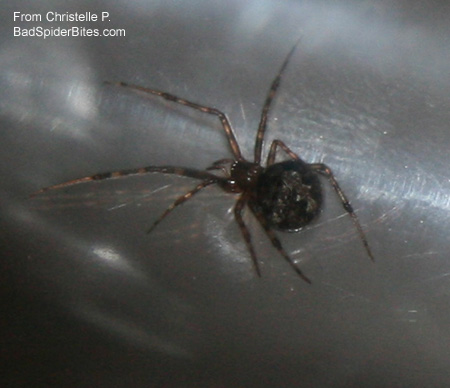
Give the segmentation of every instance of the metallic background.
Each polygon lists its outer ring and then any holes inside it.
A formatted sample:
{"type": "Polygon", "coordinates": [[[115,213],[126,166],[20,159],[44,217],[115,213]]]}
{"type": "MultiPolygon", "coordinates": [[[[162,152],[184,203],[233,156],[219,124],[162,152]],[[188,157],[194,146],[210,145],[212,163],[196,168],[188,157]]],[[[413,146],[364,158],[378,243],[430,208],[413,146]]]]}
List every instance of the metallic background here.
{"type": "Polygon", "coordinates": [[[450,385],[450,265],[449,256],[450,128],[450,9],[446,1],[321,1],[119,1],[18,1],[1,4],[0,87],[0,168],[1,324],[2,386],[126,387],[298,387],[434,387],[450,385]],[[274,137],[283,140],[306,161],[328,163],[352,203],[366,232],[377,262],[370,262],[353,226],[331,188],[324,182],[326,202],[320,218],[300,234],[278,234],[285,246],[314,284],[308,286],[288,267],[250,215],[246,216],[261,263],[262,278],[257,278],[231,211],[235,197],[210,187],[170,215],[148,236],[145,231],[172,200],[195,185],[191,179],[154,175],[81,185],[30,199],[28,195],[42,187],[100,172],[150,165],[176,164],[204,169],[214,160],[231,156],[218,120],[196,111],[106,85],[102,81],[124,81],[163,90],[227,112],[245,156],[251,157],[261,108],[270,85],[288,51],[299,37],[303,38],[288,67],[271,113],[265,151],[274,137]],[[30,26],[59,27],[124,28],[126,38],[13,38],[13,26],[30,26]],[[60,12],[110,12],[110,23],[14,23],[13,11],[44,14],[53,10],[60,12]]]}

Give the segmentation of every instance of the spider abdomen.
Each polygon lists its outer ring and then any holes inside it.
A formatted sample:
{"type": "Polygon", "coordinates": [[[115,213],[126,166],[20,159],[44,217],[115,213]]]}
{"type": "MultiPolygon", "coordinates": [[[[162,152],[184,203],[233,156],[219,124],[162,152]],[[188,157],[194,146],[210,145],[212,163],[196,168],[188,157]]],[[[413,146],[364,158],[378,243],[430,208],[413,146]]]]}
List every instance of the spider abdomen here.
{"type": "Polygon", "coordinates": [[[322,193],[320,180],[315,172],[305,163],[299,160],[287,161],[271,165],[260,175],[256,187],[256,194],[253,201],[269,224],[271,226],[280,230],[285,231],[294,232],[299,230],[310,222],[317,216],[320,211],[322,202],[322,193]]]}

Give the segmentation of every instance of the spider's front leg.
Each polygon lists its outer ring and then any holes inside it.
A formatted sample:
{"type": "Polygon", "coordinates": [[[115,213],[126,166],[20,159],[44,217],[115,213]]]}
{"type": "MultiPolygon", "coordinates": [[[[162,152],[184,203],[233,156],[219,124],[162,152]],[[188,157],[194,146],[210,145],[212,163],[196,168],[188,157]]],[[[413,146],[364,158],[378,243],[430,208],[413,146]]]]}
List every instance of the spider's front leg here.
{"type": "Polygon", "coordinates": [[[194,169],[176,166],[148,166],[139,168],[121,170],[112,172],[99,173],[94,175],[80,178],[43,188],[31,194],[31,198],[47,191],[59,189],[83,183],[120,178],[132,175],[142,175],[152,173],[172,174],[174,175],[190,177],[196,179],[200,179],[206,181],[220,182],[223,179],[208,172],[194,169]]]}
{"type": "Polygon", "coordinates": [[[136,91],[157,96],[169,101],[194,109],[198,111],[218,117],[220,121],[227,138],[234,157],[238,160],[243,160],[240,148],[238,144],[231,124],[225,113],[215,108],[204,106],[166,92],[136,85],[128,84],[124,82],[119,82],[113,83],[106,81],[105,84],[123,87],[136,91]]]}

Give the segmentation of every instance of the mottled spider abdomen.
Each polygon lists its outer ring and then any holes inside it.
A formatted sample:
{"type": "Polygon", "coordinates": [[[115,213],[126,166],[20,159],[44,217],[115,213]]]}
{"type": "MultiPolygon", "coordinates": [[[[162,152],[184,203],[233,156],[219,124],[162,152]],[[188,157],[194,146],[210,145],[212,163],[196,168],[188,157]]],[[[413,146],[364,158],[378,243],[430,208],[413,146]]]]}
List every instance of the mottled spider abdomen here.
{"type": "Polygon", "coordinates": [[[285,231],[293,232],[297,231],[312,221],[318,214],[321,208],[322,198],[321,183],[316,173],[305,163],[299,160],[287,161],[271,165],[260,176],[257,183],[256,192],[254,202],[261,212],[269,225],[280,230],[285,231]]]}

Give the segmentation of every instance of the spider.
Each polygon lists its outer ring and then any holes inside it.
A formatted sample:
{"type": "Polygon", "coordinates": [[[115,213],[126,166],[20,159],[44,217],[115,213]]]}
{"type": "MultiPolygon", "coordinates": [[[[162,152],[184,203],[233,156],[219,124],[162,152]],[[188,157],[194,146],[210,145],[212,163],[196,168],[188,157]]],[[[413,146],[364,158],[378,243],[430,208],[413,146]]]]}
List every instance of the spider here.
{"type": "Polygon", "coordinates": [[[204,113],[215,116],[219,119],[229,144],[233,157],[217,160],[204,171],[180,166],[152,166],[102,173],[73,180],[43,188],[32,195],[85,182],[98,181],[134,175],[151,173],[172,174],[196,179],[201,182],[194,188],[178,198],[157,218],[148,230],[148,234],[174,209],[208,186],[217,185],[226,192],[238,195],[234,208],[234,216],[250,254],[257,275],[262,276],[249,230],[243,220],[243,210],[247,206],[261,225],[272,244],[301,278],[311,284],[310,279],[301,271],[283,247],[273,229],[285,232],[298,232],[316,218],[321,210],[322,200],[322,190],[319,175],[326,177],[342,203],[344,210],[349,214],[370,259],[374,259],[364,232],[351,205],[328,166],[322,163],[306,163],[281,140],[273,140],[268,155],[265,168],[261,163],[263,142],[270,108],[279,86],[284,72],[298,44],[298,41],[287,55],[271,85],[264,104],[256,137],[253,162],[243,157],[230,122],[226,115],[218,109],[201,105],[165,92],[123,82],[113,83],[106,83],[157,96],[174,103],[180,104],[204,113]],[[290,159],[275,164],[276,153],[280,149],[285,152],[290,159]]]}

